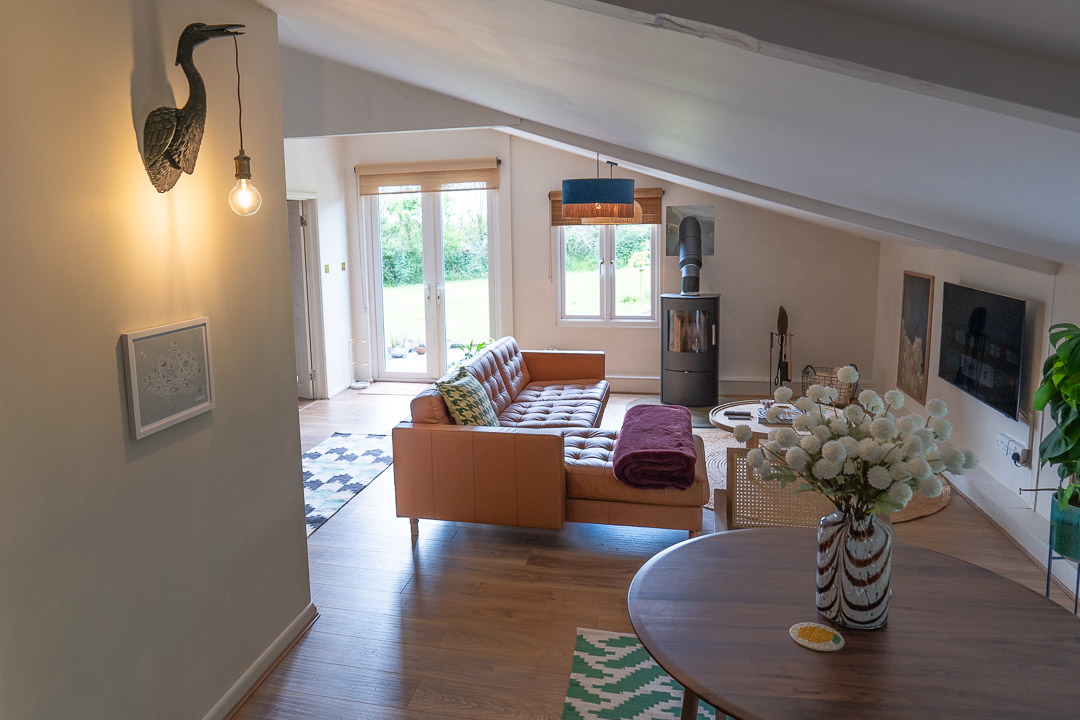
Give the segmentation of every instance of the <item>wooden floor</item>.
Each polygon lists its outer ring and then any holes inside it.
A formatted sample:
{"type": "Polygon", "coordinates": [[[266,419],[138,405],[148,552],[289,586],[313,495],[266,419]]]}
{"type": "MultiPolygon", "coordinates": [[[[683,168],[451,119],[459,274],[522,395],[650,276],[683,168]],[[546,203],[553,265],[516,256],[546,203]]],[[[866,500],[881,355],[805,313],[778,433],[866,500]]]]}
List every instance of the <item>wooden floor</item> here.
{"type": "MultiPolygon", "coordinates": [[[[560,718],[577,627],[631,632],[625,599],[629,584],[638,568],[655,553],[687,538],[685,532],[568,523],[561,532],[421,520],[419,542],[412,544],[407,520],[395,518],[391,467],[309,538],[311,591],[321,617],[237,714],[240,719],[370,720],[407,719],[414,720],[512,718],[543,720],[560,718]]],[[[937,515],[894,526],[898,539],[974,562],[1041,592],[1046,574],[965,500],[955,492],[953,502],[937,515]]],[[[411,389],[376,386],[364,391],[349,391],[329,401],[301,402],[301,436],[306,450],[336,431],[385,432],[407,415],[411,389]]],[[[617,428],[632,395],[615,395],[609,403],[604,425],[617,428]]],[[[1071,607],[1071,599],[1055,588],[1055,600],[1071,607]]],[[[712,527],[712,511],[704,511],[708,529],[712,527]]]]}

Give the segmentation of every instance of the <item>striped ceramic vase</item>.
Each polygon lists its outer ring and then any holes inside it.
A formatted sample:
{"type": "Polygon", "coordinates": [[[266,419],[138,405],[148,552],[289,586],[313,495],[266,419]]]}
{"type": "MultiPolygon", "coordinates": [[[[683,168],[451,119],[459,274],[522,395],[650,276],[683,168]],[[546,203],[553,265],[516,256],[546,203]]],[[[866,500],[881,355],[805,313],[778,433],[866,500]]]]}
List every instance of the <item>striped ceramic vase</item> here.
{"type": "Polygon", "coordinates": [[[887,621],[891,564],[892,528],[872,513],[860,516],[849,513],[836,512],[820,520],[818,536],[816,603],[820,614],[828,620],[842,626],[864,629],[873,629],[883,626],[887,621]]]}

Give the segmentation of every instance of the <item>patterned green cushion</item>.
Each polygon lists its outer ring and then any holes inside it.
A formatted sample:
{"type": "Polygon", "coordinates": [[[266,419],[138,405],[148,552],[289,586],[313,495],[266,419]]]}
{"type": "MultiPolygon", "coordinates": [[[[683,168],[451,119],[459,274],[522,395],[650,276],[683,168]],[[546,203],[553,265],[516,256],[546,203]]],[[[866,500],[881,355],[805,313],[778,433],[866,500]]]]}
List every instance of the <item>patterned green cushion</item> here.
{"type": "Polygon", "coordinates": [[[451,381],[435,383],[448,408],[451,416],[458,425],[500,426],[499,422],[486,392],[478,381],[462,367],[451,381]]]}

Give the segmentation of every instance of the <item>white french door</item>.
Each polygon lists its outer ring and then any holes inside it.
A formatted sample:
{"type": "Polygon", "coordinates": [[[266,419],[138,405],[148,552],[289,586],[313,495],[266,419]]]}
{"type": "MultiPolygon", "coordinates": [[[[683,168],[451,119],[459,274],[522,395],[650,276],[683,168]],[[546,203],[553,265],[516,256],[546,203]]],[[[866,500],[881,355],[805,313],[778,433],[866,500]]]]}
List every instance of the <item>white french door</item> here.
{"type": "Polygon", "coordinates": [[[431,380],[443,375],[448,365],[462,358],[462,347],[485,340],[491,336],[492,283],[490,275],[493,219],[491,191],[483,189],[466,189],[443,192],[403,192],[364,197],[364,205],[372,247],[374,327],[376,378],[386,380],[431,380]]]}

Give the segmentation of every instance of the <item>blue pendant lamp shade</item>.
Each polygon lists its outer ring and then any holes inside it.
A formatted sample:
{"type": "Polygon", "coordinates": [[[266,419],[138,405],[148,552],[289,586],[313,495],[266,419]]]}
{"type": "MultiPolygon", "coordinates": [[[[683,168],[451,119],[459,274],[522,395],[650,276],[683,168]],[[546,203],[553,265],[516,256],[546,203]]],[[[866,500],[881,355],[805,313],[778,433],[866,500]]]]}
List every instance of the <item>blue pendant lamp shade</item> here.
{"type": "Polygon", "coordinates": [[[595,217],[634,218],[634,183],[633,179],[597,178],[563,180],[562,185],[562,215],[567,218],[588,218],[595,217]]]}

